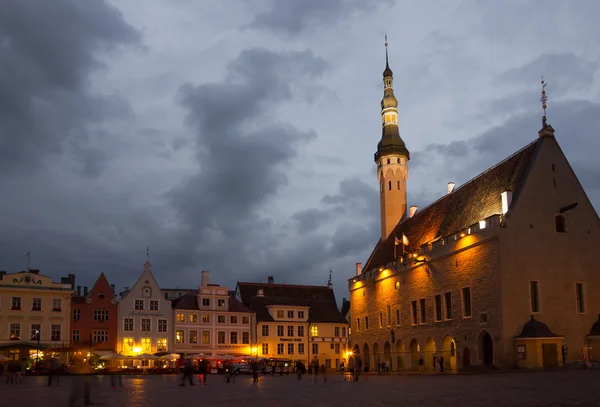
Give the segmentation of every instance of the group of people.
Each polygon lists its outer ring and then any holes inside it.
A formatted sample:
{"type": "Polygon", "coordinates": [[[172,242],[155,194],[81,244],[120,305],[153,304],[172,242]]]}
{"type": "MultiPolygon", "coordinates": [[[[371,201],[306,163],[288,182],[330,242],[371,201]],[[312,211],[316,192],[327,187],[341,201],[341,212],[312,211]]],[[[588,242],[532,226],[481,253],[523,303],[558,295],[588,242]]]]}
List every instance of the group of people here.
{"type": "Polygon", "coordinates": [[[176,365],[178,370],[181,378],[180,386],[185,386],[186,380],[188,380],[190,385],[194,386],[193,375],[195,373],[199,374],[199,380],[201,380],[203,384],[206,384],[206,378],[211,369],[210,363],[204,360],[200,361],[197,365],[191,358],[184,359],[183,355],[177,360],[176,365]]]}
{"type": "Polygon", "coordinates": [[[382,374],[389,373],[389,369],[390,365],[389,360],[384,360],[386,361],[378,361],[377,364],[377,372],[378,374],[382,374]]]}
{"type": "Polygon", "coordinates": [[[22,367],[20,363],[16,361],[10,361],[5,365],[0,363],[0,377],[6,373],[6,384],[23,384],[22,367]]]}

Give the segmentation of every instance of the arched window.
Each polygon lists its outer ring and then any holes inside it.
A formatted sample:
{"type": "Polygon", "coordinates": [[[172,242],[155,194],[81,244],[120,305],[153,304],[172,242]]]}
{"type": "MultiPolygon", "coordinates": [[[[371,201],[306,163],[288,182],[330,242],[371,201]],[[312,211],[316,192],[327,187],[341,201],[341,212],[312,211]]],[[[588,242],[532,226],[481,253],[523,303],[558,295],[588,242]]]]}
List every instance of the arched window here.
{"type": "Polygon", "coordinates": [[[397,180],[397,189],[400,190],[400,180],[397,180]]]}
{"type": "Polygon", "coordinates": [[[387,164],[391,164],[389,163],[391,162],[389,158],[387,160],[387,164]]]}
{"type": "Polygon", "coordinates": [[[388,186],[388,187],[391,192],[392,188],[392,183],[393,182],[389,181],[388,186]]]}
{"type": "Polygon", "coordinates": [[[566,233],[566,219],[564,215],[556,215],[555,217],[555,221],[556,231],[560,233],[566,233]]]}
{"type": "Polygon", "coordinates": [[[383,192],[384,190],[384,184],[382,181],[380,187],[380,192],[383,192]]]}

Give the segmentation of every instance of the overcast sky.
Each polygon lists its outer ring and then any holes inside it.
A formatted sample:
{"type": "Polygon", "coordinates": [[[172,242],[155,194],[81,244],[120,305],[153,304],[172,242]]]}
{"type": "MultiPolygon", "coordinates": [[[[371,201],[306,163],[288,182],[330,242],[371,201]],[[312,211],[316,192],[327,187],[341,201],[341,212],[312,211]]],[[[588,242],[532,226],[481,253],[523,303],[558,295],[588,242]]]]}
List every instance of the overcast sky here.
{"type": "Polygon", "coordinates": [[[26,268],[25,252],[31,251],[31,266],[55,278],[74,272],[78,285],[92,285],[101,271],[120,289],[133,285],[143,270],[148,245],[154,273],[161,287],[196,287],[203,269],[211,270],[211,281],[234,288],[236,281],[264,281],[271,275],[278,282],[326,285],[330,268],[338,300],[347,295],[347,279],[354,274],[354,263],[366,261],[379,236],[379,204],[373,156],[381,134],[379,104],[383,94],[384,34],[388,33],[390,61],[399,108],[399,130],[411,153],[408,188],[409,205],[424,206],[444,194],[449,180],[459,185],[535,139],[541,125],[540,74],[548,81],[548,120],[595,207],[600,209],[600,138],[600,88],[598,84],[600,52],[600,1],[522,1],[264,0],[244,1],[101,0],[11,0],[0,2],[0,268],[13,273],[26,268]]]}

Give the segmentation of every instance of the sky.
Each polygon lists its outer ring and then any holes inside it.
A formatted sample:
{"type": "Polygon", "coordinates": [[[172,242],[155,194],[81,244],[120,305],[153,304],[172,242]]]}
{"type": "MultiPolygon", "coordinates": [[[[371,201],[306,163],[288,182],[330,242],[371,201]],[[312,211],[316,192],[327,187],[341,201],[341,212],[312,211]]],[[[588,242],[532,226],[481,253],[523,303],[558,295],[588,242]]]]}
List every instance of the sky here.
{"type": "Polygon", "coordinates": [[[600,31],[597,27],[600,1],[480,1],[307,0],[205,1],[138,0],[11,0],[0,2],[0,270],[16,272],[27,268],[26,252],[31,252],[31,267],[55,278],[76,273],[76,284],[91,286],[102,271],[119,290],[133,285],[144,269],[148,245],[153,272],[162,288],[195,288],[200,282],[201,270],[211,270],[211,282],[235,288],[236,281],[266,281],[270,275],[279,283],[326,285],[330,269],[337,298],[347,297],[347,280],[355,274],[355,263],[366,261],[380,234],[378,189],[373,155],[381,135],[380,103],[383,93],[382,73],[385,67],[384,35],[388,36],[390,61],[399,108],[399,131],[410,151],[408,204],[423,207],[445,194],[447,182],[462,184],[535,139],[541,126],[540,75],[547,81],[548,121],[597,211],[600,207],[600,137],[600,31]]]}

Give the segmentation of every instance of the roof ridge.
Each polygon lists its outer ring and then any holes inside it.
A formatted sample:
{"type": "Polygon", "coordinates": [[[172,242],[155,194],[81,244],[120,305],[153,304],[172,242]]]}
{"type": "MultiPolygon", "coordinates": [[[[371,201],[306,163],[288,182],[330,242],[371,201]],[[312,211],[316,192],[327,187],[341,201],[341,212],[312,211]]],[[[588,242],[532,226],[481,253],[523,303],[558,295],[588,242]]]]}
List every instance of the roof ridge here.
{"type": "MultiPolygon", "coordinates": [[[[452,194],[458,191],[481,177],[486,174],[505,163],[516,156],[520,154],[525,150],[538,142],[542,139],[538,139],[531,142],[517,151],[485,170],[464,183],[451,192],[452,194]]],[[[415,216],[423,212],[430,207],[451,195],[446,193],[439,198],[415,213],[415,216]]],[[[399,224],[403,223],[412,218],[408,217],[403,220],[399,224]]]]}

